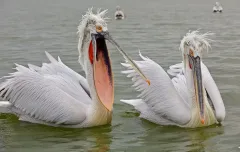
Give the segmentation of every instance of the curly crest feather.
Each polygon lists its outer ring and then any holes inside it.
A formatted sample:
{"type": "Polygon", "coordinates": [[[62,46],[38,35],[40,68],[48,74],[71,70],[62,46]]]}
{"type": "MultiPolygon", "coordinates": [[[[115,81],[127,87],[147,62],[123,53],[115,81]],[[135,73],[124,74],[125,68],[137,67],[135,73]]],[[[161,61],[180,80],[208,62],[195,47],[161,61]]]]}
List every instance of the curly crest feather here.
{"type": "Polygon", "coordinates": [[[110,18],[106,17],[105,17],[107,13],[108,10],[107,9],[102,11],[100,10],[102,9],[98,9],[95,15],[93,12],[93,8],[89,8],[85,15],[82,16],[82,19],[78,27],[78,32],[77,32],[79,35],[80,37],[82,33],[85,28],[89,22],[93,22],[97,20],[102,22],[102,24],[106,24],[108,19],[110,18]]]}
{"type": "Polygon", "coordinates": [[[96,13],[93,13],[93,8],[89,8],[85,15],[82,16],[82,19],[78,27],[78,31],[77,33],[79,37],[78,49],[79,51],[79,57],[81,57],[82,52],[83,48],[83,44],[87,43],[90,39],[90,32],[96,32],[95,29],[96,24],[101,25],[104,30],[107,30],[107,20],[110,18],[106,17],[105,17],[107,13],[107,10],[104,10],[98,9],[96,13]]]}
{"type": "Polygon", "coordinates": [[[210,41],[214,41],[208,38],[208,37],[212,35],[214,35],[214,33],[209,32],[202,34],[197,30],[195,31],[190,31],[186,34],[181,41],[179,49],[183,52],[184,52],[184,48],[186,44],[194,46],[197,49],[199,49],[197,44],[201,44],[200,45],[202,48],[202,50],[206,50],[208,51],[211,46],[209,42],[210,41]]]}

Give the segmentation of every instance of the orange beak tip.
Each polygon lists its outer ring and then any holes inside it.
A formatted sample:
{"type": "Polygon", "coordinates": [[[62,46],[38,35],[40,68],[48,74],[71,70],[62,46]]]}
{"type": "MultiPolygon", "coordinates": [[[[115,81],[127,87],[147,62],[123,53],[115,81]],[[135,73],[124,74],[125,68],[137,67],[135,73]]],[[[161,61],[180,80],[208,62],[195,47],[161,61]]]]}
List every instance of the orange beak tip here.
{"type": "Polygon", "coordinates": [[[149,86],[151,84],[150,80],[147,79],[146,81],[148,84],[149,86]]]}
{"type": "Polygon", "coordinates": [[[204,119],[201,119],[201,124],[204,124],[205,123],[204,119]]]}

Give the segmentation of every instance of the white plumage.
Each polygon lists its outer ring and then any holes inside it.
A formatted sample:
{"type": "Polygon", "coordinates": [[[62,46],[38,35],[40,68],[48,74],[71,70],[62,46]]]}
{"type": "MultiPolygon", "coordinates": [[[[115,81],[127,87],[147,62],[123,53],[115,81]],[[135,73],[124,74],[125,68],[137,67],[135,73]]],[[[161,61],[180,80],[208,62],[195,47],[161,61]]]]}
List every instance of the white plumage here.
{"type": "Polygon", "coordinates": [[[139,54],[142,60],[135,62],[151,82],[150,86],[146,85],[146,84],[127,62],[121,64],[129,70],[121,72],[132,78],[134,88],[140,92],[138,99],[128,100],[121,100],[121,101],[134,106],[140,113],[140,117],[161,125],[176,125],[182,127],[191,127],[191,128],[211,125],[223,121],[225,114],[225,108],[221,96],[215,83],[206,66],[201,61],[202,80],[203,88],[204,115],[205,121],[203,125],[201,122],[199,112],[199,107],[197,97],[195,93],[193,79],[193,69],[188,68],[190,63],[187,58],[188,57],[190,49],[193,59],[195,54],[197,57],[202,57],[202,52],[208,49],[210,46],[207,40],[207,36],[213,34],[205,34],[201,35],[198,31],[193,31],[186,35],[181,42],[180,49],[183,54],[183,63],[172,65],[168,71],[169,75],[173,76],[172,80],[161,66],[152,60],[139,54]],[[207,98],[207,93],[209,94],[210,98],[207,98]]]}
{"type": "MultiPolygon", "coordinates": [[[[91,7],[83,17],[78,27],[79,43],[78,41],[79,62],[85,72],[86,78],[83,77],[65,65],[58,56],[58,61],[46,52],[46,55],[51,63],[43,63],[42,67],[29,64],[28,68],[20,65],[16,64],[16,72],[4,77],[5,81],[0,84],[0,96],[4,101],[0,102],[0,113],[11,113],[17,115],[20,120],[54,126],[71,127],[78,128],[85,127],[89,127],[108,124],[112,121],[112,110],[114,99],[114,83],[108,49],[107,50],[106,40],[112,43],[125,58],[127,60],[131,63],[133,62],[114,40],[109,33],[107,27],[106,16],[107,10],[102,11],[99,9],[96,14],[94,14],[91,7]]],[[[141,75],[145,80],[145,77],[136,65],[132,64],[133,66],[141,75]]]]}
{"type": "Polygon", "coordinates": [[[115,15],[115,19],[117,20],[121,20],[125,18],[126,17],[122,10],[121,10],[120,6],[117,6],[116,9],[116,11],[114,15],[115,15]]]}
{"type": "Polygon", "coordinates": [[[51,63],[48,64],[44,63],[42,67],[30,66],[30,68],[25,67],[20,65],[16,65],[16,71],[9,76],[7,76],[8,79],[0,85],[0,96],[3,96],[3,100],[8,100],[10,104],[6,107],[13,113],[19,116],[21,120],[25,120],[26,122],[30,118],[36,121],[41,121],[51,125],[74,125],[81,124],[86,118],[85,108],[86,110],[91,104],[91,99],[88,95],[86,91],[89,91],[88,88],[83,89],[82,85],[83,86],[87,87],[85,78],[73,71],[61,62],[61,60],[57,61],[51,56],[46,52],[47,56],[48,56],[51,63]],[[77,101],[81,98],[81,102],[77,101]]]}
{"type": "MultiPolygon", "coordinates": [[[[99,35],[103,32],[107,32],[107,25],[104,17],[107,11],[108,10],[100,11],[99,9],[95,15],[90,8],[87,13],[83,17],[78,28],[79,40],[79,61],[85,72],[86,78],[75,72],[64,64],[60,59],[57,60],[50,55],[46,51],[46,55],[51,63],[43,63],[42,67],[35,66],[30,64],[26,67],[16,64],[16,72],[4,77],[5,81],[0,84],[0,96],[4,101],[0,101],[0,113],[11,113],[18,116],[19,120],[49,125],[53,126],[72,127],[76,128],[83,127],[88,127],[107,124],[111,122],[112,116],[111,117],[112,111],[107,110],[105,106],[99,101],[93,79],[93,67],[89,57],[89,48],[92,34],[99,35]],[[95,30],[100,29],[100,32],[95,30]]],[[[105,40],[100,42],[104,44],[105,40]]]]}

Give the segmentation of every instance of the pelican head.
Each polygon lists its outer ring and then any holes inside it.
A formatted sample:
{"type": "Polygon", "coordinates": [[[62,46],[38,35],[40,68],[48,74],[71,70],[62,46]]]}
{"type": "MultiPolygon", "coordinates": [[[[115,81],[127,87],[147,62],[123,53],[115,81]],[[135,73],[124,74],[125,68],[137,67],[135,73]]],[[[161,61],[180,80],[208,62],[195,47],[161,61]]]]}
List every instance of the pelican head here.
{"type": "Polygon", "coordinates": [[[89,8],[87,12],[84,16],[83,14],[82,20],[79,25],[78,27],[79,43],[78,41],[79,60],[80,63],[83,67],[86,72],[88,67],[86,63],[88,56],[91,63],[92,61],[93,63],[93,58],[96,53],[97,53],[95,48],[94,50],[95,52],[95,54],[88,54],[92,52],[88,51],[91,50],[93,51],[91,47],[96,47],[96,41],[98,38],[102,40],[103,39],[105,39],[105,36],[108,32],[105,15],[107,12],[107,10],[100,12],[100,9],[95,15],[92,11],[92,7],[90,10],[89,8]]]}
{"type": "MultiPolygon", "coordinates": [[[[92,98],[96,98],[95,100],[100,101],[110,112],[112,109],[114,97],[112,69],[111,68],[111,63],[107,46],[105,40],[107,40],[114,45],[117,49],[125,58],[129,62],[136,66],[133,62],[114,40],[113,40],[108,31],[107,24],[107,18],[105,17],[107,10],[102,11],[99,9],[95,15],[92,10],[93,9],[89,9],[85,15],[83,16],[79,26],[78,27],[79,42],[78,45],[79,57],[79,61],[83,68],[86,74],[87,79],[90,87],[90,91],[93,96],[92,98]]],[[[136,68],[141,75],[142,73],[137,66],[136,68]]]]}
{"type": "Polygon", "coordinates": [[[121,9],[120,6],[117,6],[116,9],[118,11],[122,10],[121,9]]]}
{"type": "Polygon", "coordinates": [[[205,90],[203,90],[202,75],[201,67],[202,55],[204,51],[208,51],[210,47],[208,36],[213,34],[214,33],[210,33],[200,34],[199,31],[194,31],[186,34],[182,40],[180,44],[180,50],[182,51],[184,63],[184,67],[186,75],[189,75],[191,80],[191,86],[193,86],[193,90],[194,96],[193,100],[198,103],[199,110],[200,114],[201,123],[204,124],[204,99],[205,101],[204,94],[203,94],[205,90]]]}

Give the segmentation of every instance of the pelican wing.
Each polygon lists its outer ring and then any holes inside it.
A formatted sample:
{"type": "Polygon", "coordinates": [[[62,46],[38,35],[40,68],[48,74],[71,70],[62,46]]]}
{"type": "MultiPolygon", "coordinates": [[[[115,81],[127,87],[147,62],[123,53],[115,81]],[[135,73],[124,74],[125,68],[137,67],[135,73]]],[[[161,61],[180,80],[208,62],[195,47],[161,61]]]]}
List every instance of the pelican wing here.
{"type": "MultiPolygon", "coordinates": [[[[58,61],[54,58],[47,52],[45,52],[50,62],[51,63],[43,63],[42,67],[38,67],[34,65],[28,64],[29,68],[36,71],[42,75],[47,75],[45,74],[52,75],[60,75],[64,77],[65,78],[71,79],[74,83],[73,83],[75,86],[83,88],[88,95],[89,97],[90,95],[89,86],[86,79],[82,76],[76,72],[71,69],[67,66],[61,61],[60,57],[58,57],[58,61]]],[[[74,90],[72,90],[73,95],[78,97],[77,98],[79,99],[79,96],[83,96],[74,90]]],[[[61,89],[65,89],[65,85],[64,88],[62,84],[58,86],[63,88],[61,89]]],[[[88,104],[87,102],[86,104],[88,104]]]]}
{"type": "MultiPolygon", "coordinates": [[[[143,109],[151,110],[151,113],[154,112],[155,117],[157,116],[178,124],[185,124],[190,120],[191,116],[190,111],[188,106],[178,93],[175,88],[171,80],[167,74],[160,65],[148,58],[144,57],[140,54],[142,61],[135,61],[135,62],[151,82],[150,86],[133,70],[130,64],[125,63],[121,64],[129,69],[123,72],[124,74],[128,74],[128,77],[131,77],[133,82],[133,86],[136,90],[142,93],[138,96],[145,104],[141,102],[136,103],[136,101],[132,104],[142,113],[144,113],[143,109]],[[139,105],[147,105],[147,108],[139,108],[139,105]]],[[[149,111],[145,111],[145,113],[150,113],[149,111]]],[[[131,104],[130,102],[127,103],[131,104]]]]}
{"type": "Polygon", "coordinates": [[[213,103],[215,115],[218,122],[222,122],[224,120],[225,116],[225,107],[222,98],[220,94],[220,92],[218,88],[209,71],[207,67],[202,63],[201,65],[202,69],[203,81],[204,86],[211,100],[209,101],[213,103]]]}
{"type": "MultiPolygon", "coordinates": [[[[209,103],[213,108],[215,113],[216,118],[218,121],[219,122],[223,121],[225,117],[225,107],[221,96],[217,86],[210,73],[208,69],[204,63],[202,61],[201,66],[202,73],[203,85],[208,95],[209,103]]],[[[171,75],[176,77],[172,78],[173,83],[176,89],[179,93],[184,99],[187,99],[187,95],[186,79],[184,75],[183,63],[181,63],[174,65],[170,66],[169,70],[167,72],[171,75]]],[[[191,106],[191,102],[187,103],[191,106]]],[[[190,100],[186,100],[184,101],[188,101],[190,100]]]]}
{"type": "Polygon", "coordinates": [[[172,76],[177,76],[179,74],[183,74],[184,70],[183,69],[183,63],[178,63],[180,64],[177,64],[170,66],[168,70],[167,71],[168,74],[172,76]]]}
{"type": "MultiPolygon", "coordinates": [[[[49,68],[48,72],[44,72],[44,66],[40,68],[32,65],[28,68],[17,64],[16,71],[9,76],[7,76],[7,80],[0,84],[0,95],[4,100],[8,100],[11,105],[11,110],[20,117],[29,117],[35,119],[33,120],[41,121],[45,123],[56,124],[63,124],[72,125],[79,124],[85,120],[86,116],[86,111],[89,105],[85,103],[91,103],[91,99],[82,87],[81,84],[76,81],[76,79],[70,77],[69,68],[65,68],[68,66],[62,66],[62,69],[51,73],[49,68]]],[[[62,63],[58,62],[55,66],[59,66],[62,63]]],[[[51,62],[48,67],[54,66],[51,62]]]]}
{"type": "Polygon", "coordinates": [[[188,105],[190,108],[191,106],[191,100],[189,100],[188,96],[188,92],[187,92],[188,90],[186,82],[186,79],[184,73],[183,67],[183,63],[178,63],[180,64],[177,64],[170,66],[168,70],[167,69],[167,73],[171,76],[173,76],[172,81],[173,84],[178,93],[182,98],[188,105]]]}

